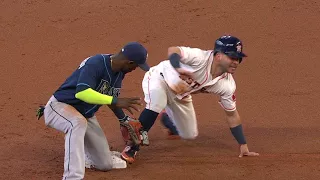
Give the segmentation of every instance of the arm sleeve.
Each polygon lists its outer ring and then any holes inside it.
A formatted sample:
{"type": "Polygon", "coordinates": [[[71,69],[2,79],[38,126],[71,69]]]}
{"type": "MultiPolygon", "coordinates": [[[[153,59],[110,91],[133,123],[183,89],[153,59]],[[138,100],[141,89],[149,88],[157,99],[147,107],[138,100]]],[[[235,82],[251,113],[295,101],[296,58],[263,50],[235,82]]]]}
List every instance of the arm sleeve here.
{"type": "Polygon", "coordinates": [[[108,105],[115,104],[117,99],[112,96],[105,95],[98,92],[90,88],[88,88],[86,89],[76,93],[75,96],[76,98],[81,100],[87,103],[91,104],[95,104],[104,105],[104,104],[108,105]]]}

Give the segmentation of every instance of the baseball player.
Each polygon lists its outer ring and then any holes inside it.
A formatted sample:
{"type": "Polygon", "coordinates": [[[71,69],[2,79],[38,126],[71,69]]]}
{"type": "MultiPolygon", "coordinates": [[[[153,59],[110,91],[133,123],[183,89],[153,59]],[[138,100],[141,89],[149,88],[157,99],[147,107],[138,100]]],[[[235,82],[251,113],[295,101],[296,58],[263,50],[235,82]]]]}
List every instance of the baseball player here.
{"type": "MultiPolygon", "coordinates": [[[[198,133],[197,122],[191,94],[198,93],[212,93],[220,96],[219,102],[225,112],[228,124],[232,134],[240,146],[240,153],[239,157],[246,156],[257,156],[260,154],[249,151],[243,131],[239,114],[236,108],[236,99],[235,95],[236,85],[232,75],[235,71],[246,55],[242,51],[242,43],[237,37],[226,35],[216,40],[214,50],[204,50],[197,48],[185,47],[181,46],[177,47],[170,47],[168,50],[168,59],[151,68],[145,75],[142,84],[146,106],[140,115],[139,119],[145,131],[149,131],[159,114],[165,109],[165,113],[161,117],[163,123],[170,131],[172,135],[177,134],[184,139],[193,139],[197,137],[198,133]]],[[[122,153],[122,158],[132,164],[140,145],[134,145],[125,147],[122,153]]],[[[143,143],[149,145],[148,140],[143,143]]]]}
{"type": "MultiPolygon", "coordinates": [[[[126,74],[134,70],[139,66],[143,71],[148,71],[149,67],[146,62],[147,56],[147,50],[140,44],[136,42],[130,42],[124,46],[120,52],[116,54],[99,54],[85,59],[80,65],[53,94],[42,111],[47,126],[58,130],[65,133],[65,150],[63,179],[74,180],[84,179],[85,170],[85,157],[89,158],[91,167],[97,170],[104,171],[112,169],[114,164],[107,140],[104,133],[99,124],[95,114],[102,105],[108,105],[119,120],[123,126],[135,126],[136,122],[139,129],[139,121],[135,122],[130,117],[123,112],[122,108],[127,109],[132,115],[132,110],[138,111],[137,105],[141,105],[139,98],[118,98],[120,92],[122,81],[126,74]]],[[[119,157],[118,161],[126,162],[119,157]]],[[[38,120],[41,116],[41,109],[39,113],[38,120]]]]}

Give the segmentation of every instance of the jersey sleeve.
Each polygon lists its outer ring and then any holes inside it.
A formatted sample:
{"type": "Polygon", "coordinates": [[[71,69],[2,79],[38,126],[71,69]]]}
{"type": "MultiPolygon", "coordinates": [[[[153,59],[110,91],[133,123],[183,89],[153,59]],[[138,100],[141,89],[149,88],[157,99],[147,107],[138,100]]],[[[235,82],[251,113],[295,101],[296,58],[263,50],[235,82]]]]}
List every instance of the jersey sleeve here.
{"type": "Polygon", "coordinates": [[[90,57],[83,61],[79,67],[80,72],[79,77],[77,83],[77,92],[81,91],[87,88],[91,88],[91,89],[95,90],[98,85],[98,81],[102,78],[106,67],[105,66],[103,62],[103,57],[100,55],[95,55],[97,56],[90,57]]]}
{"type": "Polygon", "coordinates": [[[235,111],[236,109],[236,98],[235,91],[234,93],[226,95],[224,95],[220,96],[219,104],[220,104],[225,111],[235,111]]]}
{"type": "Polygon", "coordinates": [[[179,46],[179,47],[181,54],[181,59],[180,61],[185,64],[192,66],[197,66],[205,62],[207,57],[206,56],[206,51],[202,50],[198,48],[193,48],[189,47],[179,46]]]}

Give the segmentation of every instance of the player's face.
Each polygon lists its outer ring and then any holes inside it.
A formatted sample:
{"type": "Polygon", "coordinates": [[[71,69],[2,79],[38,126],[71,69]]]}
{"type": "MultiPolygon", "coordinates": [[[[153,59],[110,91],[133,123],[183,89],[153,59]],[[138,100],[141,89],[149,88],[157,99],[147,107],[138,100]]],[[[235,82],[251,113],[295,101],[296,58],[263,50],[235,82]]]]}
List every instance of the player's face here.
{"type": "Polygon", "coordinates": [[[127,61],[124,65],[122,69],[122,71],[126,73],[130,72],[134,70],[138,67],[138,64],[134,63],[136,62],[131,61],[127,61]]]}
{"type": "Polygon", "coordinates": [[[235,73],[236,70],[239,64],[239,59],[233,58],[230,57],[224,54],[222,54],[221,59],[221,64],[220,64],[224,71],[232,74],[235,73]]]}

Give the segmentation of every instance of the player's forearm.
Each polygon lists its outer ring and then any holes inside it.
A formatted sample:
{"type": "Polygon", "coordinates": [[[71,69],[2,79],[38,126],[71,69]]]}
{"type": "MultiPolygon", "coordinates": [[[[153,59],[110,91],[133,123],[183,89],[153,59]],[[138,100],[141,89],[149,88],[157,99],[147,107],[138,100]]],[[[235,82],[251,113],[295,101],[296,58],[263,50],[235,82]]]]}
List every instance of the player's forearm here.
{"type": "Polygon", "coordinates": [[[237,126],[241,124],[241,120],[238,112],[237,111],[237,110],[230,112],[226,112],[227,114],[227,121],[230,128],[236,127],[237,126]]]}
{"type": "Polygon", "coordinates": [[[124,119],[126,115],[125,115],[124,111],[120,108],[110,105],[109,106],[109,107],[113,112],[118,119],[120,120],[124,119]]]}
{"type": "Polygon", "coordinates": [[[117,100],[115,97],[102,94],[90,88],[87,88],[87,89],[77,92],[75,95],[76,98],[81,100],[85,102],[90,104],[107,105],[115,104],[117,100]]]}
{"type": "Polygon", "coordinates": [[[240,145],[245,144],[246,144],[246,140],[244,135],[242,126],[240,117],[236,109],[235,111],[231,112],[227,112],[227,119],[230,129],[231,132],[234,137],[240,145]]]}

